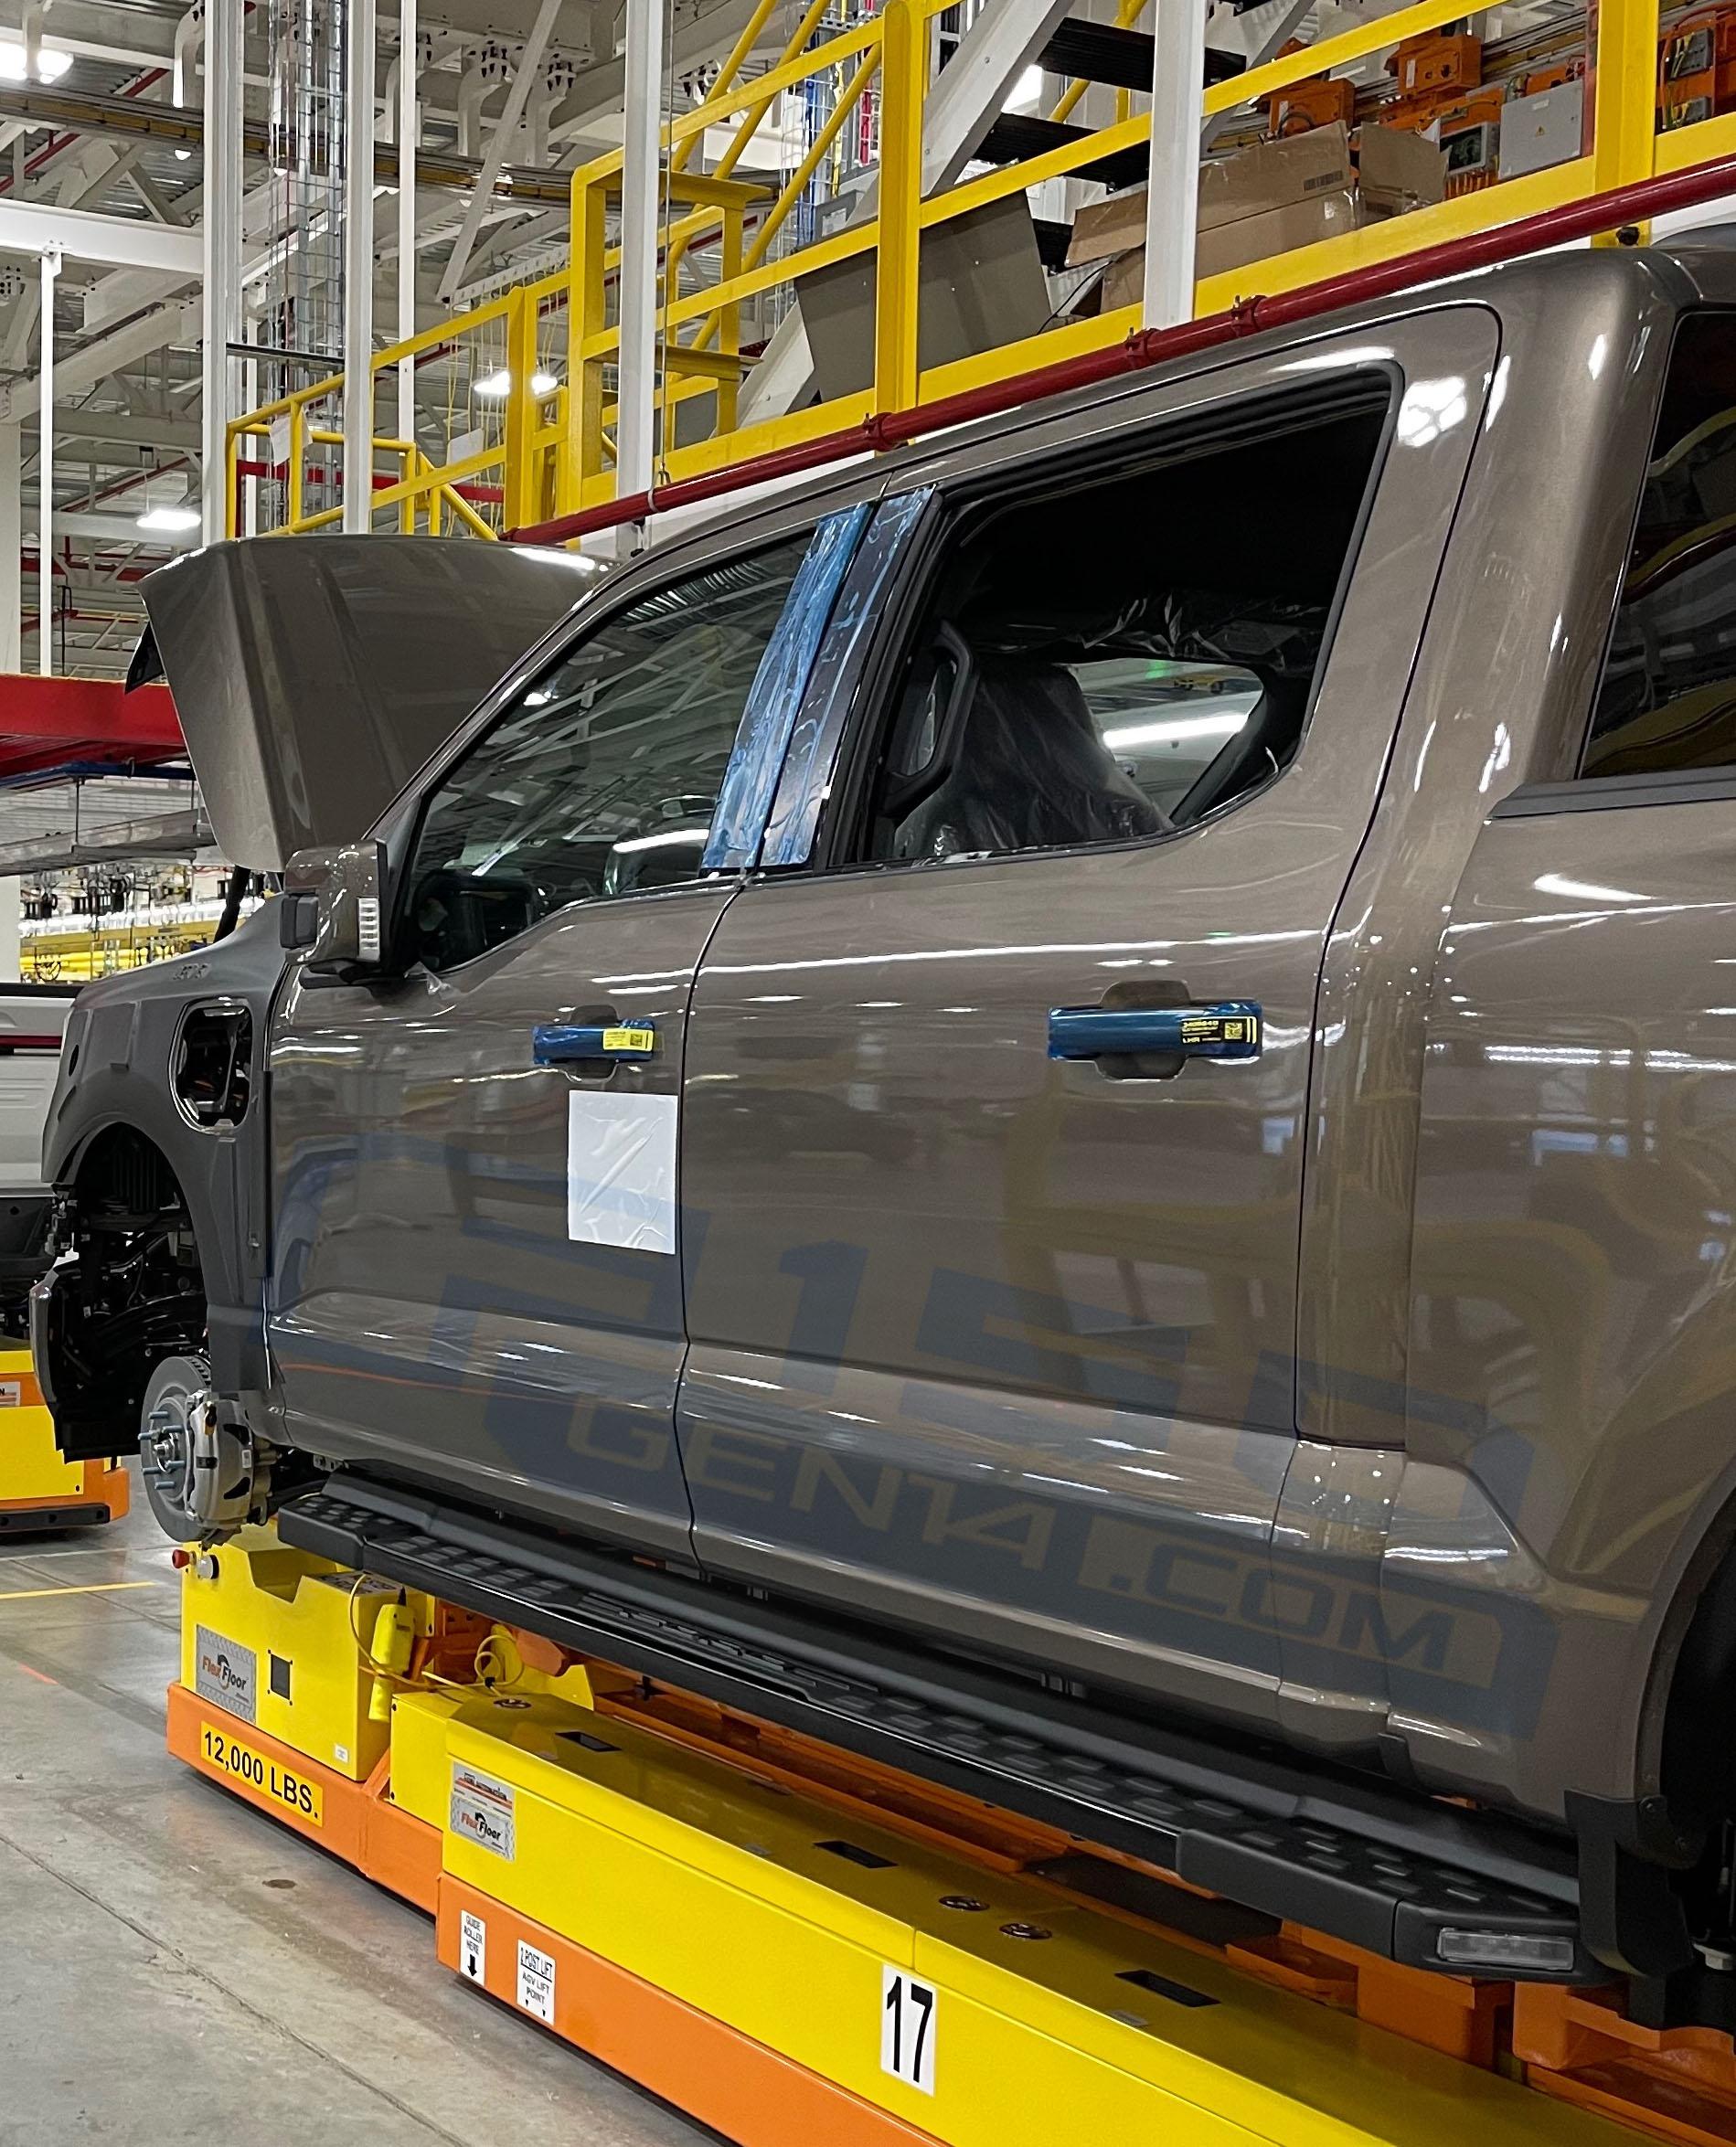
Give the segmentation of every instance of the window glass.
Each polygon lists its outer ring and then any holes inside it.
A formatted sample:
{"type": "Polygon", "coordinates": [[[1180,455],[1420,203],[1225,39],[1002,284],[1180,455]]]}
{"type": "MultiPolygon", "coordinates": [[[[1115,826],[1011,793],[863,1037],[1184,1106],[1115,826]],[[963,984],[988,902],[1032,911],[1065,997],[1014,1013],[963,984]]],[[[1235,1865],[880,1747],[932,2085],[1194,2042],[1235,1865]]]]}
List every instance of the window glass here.
{"type": "Polygon", "coordinates": [[[408,876],[403,923],[409,956],[441,970],[506,941],[542,917],[577,900],[675,884],[698,875],[723,777],[758,668],[809,542],[805,536],[649,594],[594,629],[521,697],[449,774],[429,802],[408,876]]]}
{"type": "Polygon", "coordinates": [[[1385,420],[1385,385],[1351,412],[1289,423],[1148,470],[1028,501],[963,525],[939,568],[926,615],[900,671],[874,776],[859,856],[914,863],[1152,837],[1197,823],[1273,779],[1294,758],[1385,420]]]}
{"type": "Polygon", "coordinates": [[[1736,318],[1709,314],[1684,320],[1677,337],[1631,552],[1581,772],[1590,778],[1736,765],[1736,318]]]}

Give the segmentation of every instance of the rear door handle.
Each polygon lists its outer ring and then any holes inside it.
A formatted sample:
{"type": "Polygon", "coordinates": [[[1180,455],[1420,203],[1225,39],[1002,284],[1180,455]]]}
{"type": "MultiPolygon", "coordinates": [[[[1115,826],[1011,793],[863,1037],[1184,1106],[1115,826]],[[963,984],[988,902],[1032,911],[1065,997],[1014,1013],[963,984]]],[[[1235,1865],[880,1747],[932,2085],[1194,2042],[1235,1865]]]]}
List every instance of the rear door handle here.
{"type": "Polygon", "coordinates": [[[531,1032],[535,1064],[548,1067],[580,1064],[588,1065],[642,1062],[655,1056],[659,1040],[655,1021],[625,1019],[606,1024],[551,1024],[536,1026],[531,1032]]]}
{"type": "Polygon", "coordinates": [[[1227,1061],[1246,1061],[1261,1056],[1263,1017],[1258,1002],[1225,1001],[1204,1004],[1166,1007],[1105,1008],[1101,1005],[1051,1008],[1048,1019],[1048,1056],[1054,1060],[1089,1060],[1115,1056],[1173,1054],[1227,1061]]]}

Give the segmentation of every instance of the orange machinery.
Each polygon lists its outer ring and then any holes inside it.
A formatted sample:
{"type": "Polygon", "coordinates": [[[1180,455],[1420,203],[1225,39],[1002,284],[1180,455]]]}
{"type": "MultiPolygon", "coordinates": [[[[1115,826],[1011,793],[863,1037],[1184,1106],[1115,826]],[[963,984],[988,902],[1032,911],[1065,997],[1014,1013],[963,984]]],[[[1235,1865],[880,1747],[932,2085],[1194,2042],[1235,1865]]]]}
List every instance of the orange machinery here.
{"type": "Polygon", "coordinates": [[[1660,132],[1688,125],[1736,108],[1736,6],[1711,6],[1683,15],[1663,30],[1659,37],[1656,101],[1660,132]]]}

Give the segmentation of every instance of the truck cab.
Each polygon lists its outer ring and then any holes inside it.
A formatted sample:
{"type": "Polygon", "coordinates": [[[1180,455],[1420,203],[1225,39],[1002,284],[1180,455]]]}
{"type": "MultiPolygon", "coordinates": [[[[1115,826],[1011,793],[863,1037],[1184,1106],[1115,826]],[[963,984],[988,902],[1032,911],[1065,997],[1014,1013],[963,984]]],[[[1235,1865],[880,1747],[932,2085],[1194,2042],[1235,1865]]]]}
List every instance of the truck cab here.
{"type": "MultiPolygon", "coordinates": [[[[427,1535],[509,1525],[546,1561],[602,1554],[1040,1680],[1113,1718],[1188,1725],[1480,1808],[1572,1844],[1601,1890],[1594,1951],[1634,1970],[1713,1944],[1736,1782],[1720,1735],[1736,1675],[1734,1331],[1736,941],[1728,865],[1736,827],[1736,252],[1697,244],[1564,255],[1462,280],[1032,407],[719,516],[612,573],[363,813],[365,782],[310,814],[296,771],[376,759],[381,707],[310,694],[279,739],[256,648],[288,615],[269,579],[329,545],[229,547],[158,577],[146,601],[197,761],[202,707],[255,742],[238,775],[215,719],[201,777],[230,854],[285,871],[284,895],[213,957],[102,987],[80,1002],[49,1123],[57,1260],[36,1297],[37,1352],[69,1443],[140,1436],[158,1511],[176,1533],[216,1533],[321,1483],[412,1507],[427,1535]],[[200,1121],[176,1072],[215,1022],[247,1078],[200,1121]],[[213,642],[204,577],[255,587],[213,642]]],[[[386,669],[417,647],[432,609],[410,547],[392,616],[344,607],[339,642],[386,669]]]]}

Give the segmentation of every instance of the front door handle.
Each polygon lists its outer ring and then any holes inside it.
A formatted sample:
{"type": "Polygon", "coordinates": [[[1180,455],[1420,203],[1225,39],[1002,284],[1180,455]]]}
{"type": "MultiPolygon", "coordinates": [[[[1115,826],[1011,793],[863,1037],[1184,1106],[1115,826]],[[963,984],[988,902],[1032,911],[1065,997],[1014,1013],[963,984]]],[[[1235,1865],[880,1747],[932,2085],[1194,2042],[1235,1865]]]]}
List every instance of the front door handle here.
{"type": "Polygon", "coordinates": [[[652,1020],[625,1018],[603,1024],[538,1024],[532,1030],[533,1055],[536,1065],[545,1067],[644,1062],[655,1057],[658,1045],[657,1026],[652,1020]]]}
{"type": "Polygon", "coordinates": [[[1089,1060],[1119,1056],[1167,1054],[1242,1062],[1261,1056],[1263,1017],[1259,1003],[1237,1000],[1195,1005],[1113,1008],[1083,1006],[1051,1008],[1048,1019],[1048,1055],[1052,1060],[1089,1060]]]}

